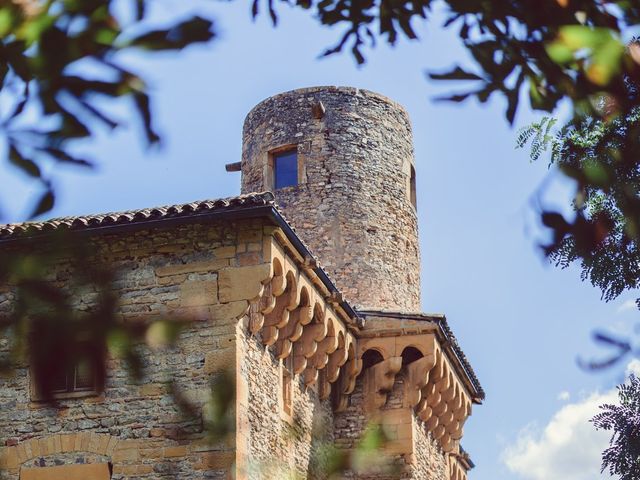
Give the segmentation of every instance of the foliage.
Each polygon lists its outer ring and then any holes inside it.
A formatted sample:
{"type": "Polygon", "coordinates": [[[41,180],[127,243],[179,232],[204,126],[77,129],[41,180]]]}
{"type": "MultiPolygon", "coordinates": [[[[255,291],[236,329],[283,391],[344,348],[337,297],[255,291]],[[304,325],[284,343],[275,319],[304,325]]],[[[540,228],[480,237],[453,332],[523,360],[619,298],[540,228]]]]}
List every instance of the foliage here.
{"type": "Polygon", "coordinates": [[[620,405],[605,404],[599,407],[603,411],[592,418],[595,428],[613,432],[609,443],[609,447],[602,453],[602,472],[608,469],[610,475],[614,475],[623,480],[635,480],[640,478],[640,380],[632,373],[628,382],[617,387],[620,405]]]}
{"type": "Polygon", "coordinates": [[[638,196],[640,192],[640,171],[635,163],[628,163],[632,151],[636,158],[640,151],[633,140],[640,137],[640,110],[636,109],[626,116],[618,116],[608,121],[590,117],[575,119],[553,133],[552,128],[556,121],[547,117],[522,129],[518,135],[517,146],[521,148],[529,143],[531,160],[537,160],[544,152],[549,151],[550,162],[556,165],[564,172],[577,180],[578,188],[574,203],[576,218],[572,226],[556,212],[544,212],[542,218],[546,225],[555,229],[555,240],[544,248],[556,265],[564,268],[576,261],[580,261],[583,281],[587,279],[601,290],[603,299],[607,302],[618,297],[624,291],[638,288],[640,281],[640,254],[639,241],[640,223],[638,196]],[[628,155],[620,154],[624,150],[628,155]]]}
{"type": "MultiPolygon", "coordinates": [[[[195,43],[208,42],[213,36],[212,21],[195,16],[179,21],[163,30],[144,30],[133,35],[112,13],[115,2],[102,0],[2,1],[0,12],[0,97],[4,104],[12,103],[12,107],[0,121],[0,133],[6,137],[9,162],[42,185],[43,193],[31,216],[35,216],[51,209],[56,198],[51,182],[43,173],[42,162],[51,161],[89,167],[89,160],[74,155],[73,142],[92,136],[99,127],[114,129],[121,122],[111,117],[101,105],[119,98],[132,99],[135,112],[142,122],[147,143],[154,144],[160,140],[153,125],[149,96],[142,78],[119,63],[118,55],[126,51],[144,49],[150,52],[178,50],[195,43]],[[35,114],[37,122],[28,121],[35,114]]],[[[144,0],[135,0],[136,18],[134,25],[144,25],[146,12],[144,0]]]]}
{"type": "MultiPolygon", "coordinates": [[[[341,41],[326,54],[338,52],[348,43],[357,61],[364,62],[362,50],[367,38],[373,46],[378,35],[393,45],[401,34],[410,39],[417,38],[412,24],[417,20],[428,19],[435,4],[443,5],[446,15],[445,28],[455,28],[472,61],[472,68],[456,66],[446,73],[430,73],[432,79],[471,85],[467,89],[442,98],[457,103],[473,97],[484,104],[494,93],[507,101],[506,119],[513,124],[521,98],[527,97],[532,108],[552,113],[560,102],[568,100],[573,108],[573,121],[552,140],[549,136],[554,120],[549,119],[522,134],[521,143],[532,137],[533,159],[538,158],[548,144],[554,161],[569,156],[561,165],[561,171],[577,182],[576,217],[568,219],[558,212],[543,212],[542,221],[553,231],[554,241],[546,251],[556,254],[556,260],[561,266],[580,258],[584,263],[585,275],[602,288],[606,299],[613,298],[626,288],[633,288],[638,264],[636,244],[640,235],[640,199],[637,194],[640,142],[636,122],[638,100],[635,88],[629,88],[640,79],[640,43],[632,42],[627,48],[624,41],[640,22],[640,4],[621,0],[604,1],[582,0],[498,0],[488,1],[466,0],[418,0],[400,5],[386,0],[362,2],[351,0],[326,0],[316,4],[322,24],[346,26],[341,41]],[[561,143],[565,134],[571,134],[574,141],[561,143]]],[[[300,5],[308,9],[312,4],[302,1],[300,5]]]]}
{"type": "MultiPolygon", "coordinates": [[[[606,298],[613,298],[623,289],[635,286],[635,257],[635,243],[640,233],[640,201],[637,196],[638,142],[635,96],[629,95],[628,80],[639,78],[639,48],[623,48],[626,31],[640,22],[640,6],[628,1],[564,0],[442,0],[447,17],[444,28],[454,28],[472,58],[473,68],[454,67],[447,73],[431,73],[431,79],[472,84],[468,89],[445,98],[456,103],[472,97],[484,103],[495,93],[507,99],[506,119],[513,123],[523,92],[535,109],[552,112],[563,99],[572,102],[575,119],[566,132],[578,137],[568,148],[549,139],[549,120],[524,135],[523,142],[532,140],[540,151],[549,141],[563,172],[577,180],[577,218],[569,220],[554,212],[544,212],[543,221],[556,232],[548,251],[562,264],[581,257],[592,279],[602,278],[606,298]],[[607,270],[618,272],[621,282],[601,275],[607,270]],[[607,109],[599,108],[599,98],[606,98],[607,109]]],[[[75,154],[78,140],[90,139],[99,127],[113,129],[121,123],[110,115],[108,105],[117,99],[129,99],[144,128],[145,141],[150,145],[159,142],[144,78],[119,63],[120,53],[141,49],[151,53],[179,49],[213,39],[212,21],[196,16],[177,21],[160,30],[145,29],[147,0],[130,0],[135,19],[127,24],[113,13],[115,0],[8,0],[0,3],[0,99],[6,106],[0,119],[0,133],[7,142],[6,159],[44,188],[31,216],[47,213],[55,204],[55,190],[43,167],[48,161],[90,166],[92,162],[75,154]]],[[[133,328],[119,324],[110,287],[115,272],[87,261],[93,253],[72,247],[68,236],[51,245],[55,253],[32,250],[14,258],[8,253],[0,259],[1,284],[16,286],[12,313],[0,317],[1,334],[13,338],[15,355],[30,355],[37,368],[56,368],[43,361],[60,353],[61,364],[77,361],[74,356],[86,354],[81,342],[89,342],[102,376],[107,349],[126,358],[137,372],[136,342],[145,342],[151,346],[171,342],[169,323],[133,328]],[[59,256],[69,256],[78,273],[73,288],[94,290],[96,303],[85,312],[74,309],[73,289],[65,295],[54,288],[46,267],[59,256]],[[52,340],[62,335],[72,339],[65,354],[52,340]],[[27,335],[34,330],[38,348],[28,348],[27,335]]],[[[415,22],[429,19],[436,1],[393,2],[389,0],[296,0],[296,7],[314,10],[321,26],[344,28],[338,43],[325,51],[328,56],[349,47],[357,63],[365,63],[364,48],[380,38],[393,45],[401,37],[417,39],[415,22]]],[[[274,24],[278,17],[273,0],[267,0],[267,8],[274,24]]],[[[225,426],[224,414],[214,409],[211,421],[225,426]]],[[[260,0],[253,0],[253,15],[260,13],[260,0]]],[[[49,387],[41,384],[45,395],[49,387]]]]}

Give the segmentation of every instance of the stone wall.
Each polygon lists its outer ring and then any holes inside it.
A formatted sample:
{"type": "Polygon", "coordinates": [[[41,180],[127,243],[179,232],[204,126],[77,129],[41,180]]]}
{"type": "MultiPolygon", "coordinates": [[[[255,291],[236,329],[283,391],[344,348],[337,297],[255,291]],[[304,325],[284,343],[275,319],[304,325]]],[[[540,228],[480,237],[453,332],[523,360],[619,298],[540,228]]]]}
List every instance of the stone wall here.
{"type": "Polygon", "coordinates": [[[279,480],[288,478],[320,480],[326,478],[323,455],[333,443],[333,416],[330,401],[319,401],[317,388],[305,388],[300,376],[295,376],[293,383],[292,405],[291,416],[283,410],[281,361],[275,360],[272,353],[262,345],[258,338],[246,334],[243,328],[239,340],[241,359],[239,365],[239,382],[245,382],[246,399],[238,401],[239,422],[243,428],[238,429],[238,449],[244,452],[244,468],[249,479],[279,480]]]}
{"type": "Polygon", "coordinates": [[[347,300],[357,307],[409,311],[420,311],[419,255],[416,211],[410,200],[410,178],[414,161],[410,121],[404,108],[382,96],[368,91],[351,88],[321,87],[293,91],[274,96],[257,105],[246,117],[243,133],[242,192],[273,190],[270,180],[270,152],[290,145],[298,150],[300,185],[279,189],[274,192],[279,205],[302,239],[318,257],[347,300]],[[313,111],[321,101],[326,110],[322,118],[315,118],[313,111]]]}
{"type": "MultiPolygon", "coordinates": [[[[202,415],[186,421],[170,394],[168,381],[173,381],[182,393],[196,406],[203,406],[209,398],[212,375],[221,368],[235,368],[237,322],[248,308],[248,299],[225,298],[224,271],[262,263],[262,220],[220,225],[196,225],[97,238],[96,260],[109,262],[118,272],[114,287],[118,295],[123,320],[139,322],[161,318],[187,318],[193,320],[181,333],[176,346],[169,350],[140,349],[144,366],[144,382],[133,381],[121,360],[111,359],[104,394],[81,399],[60,400],[56,408],[34,400],[31,395],[30,372],[27,363],[18,363],[12,377],[0,379],[0,438],[4,447],[0,453],[7,478],[17,478],[20,467],[40,467],[63,464],[80,464],[104,461],[113,462],[113,479],[132,478],[228,478],[235,458],[234,437],[212,443],[204,438],[202,415]]],[[[64,289],[73,270],[61,260],[51,277],[53,285],[64,289]]],[[[90,308],[93,291],[75,297],[77,308],[90,308]]],[[[12,292],[5,290],[0,306],[10,309],[12,292]]],[[[10,346],[6,338],[0,344],[4,354],[10,346]]],[[[237,289],[240,296],[247,289],[237,289]]]]}
{"type": "MultiPolygon", "coordinates": [[[[113,287],[120,301],[119,310],[123,321],[141,323],[167,318],[192,321],[182,330],[175,348],[155,350],[140,346],[145,373],[143,382],[134,382],[121,360],[110,358],[104,393],[85,398],[63,399],[54,407],[35,400],[31,395],[30,367],[24,362],[17,364],[12,377],[0,380],[0,456],[6,479],[17,479],[20,469],[112,463],[114,480],[129,478],[199,478],[228,479],[237,462],[236,478],[283,479],[286,475],[319,480],[326,478],[324,460],[333,442],[333,415],[330,399],[320,400],[317,384],[305,385],[302,375],[296,375],[292,383],[292,413],[286,416],[282,404],[282,362],[274,357],[274,347],[264,347],[261,333],[249,334],[250,308],[262,294],[271,266],[274,228],[260,220],[204,226],[198,225],[95,238],[95,260],[108,262],[118,272],[113,287]],[[203,423],[212,377],[222,370],[232,371],[236,381],[236,432],[227,438],[211,442],[205,438],[203,423]],[[182,394],[201,410],[197,417],[186,421],[170,393],[169,382],[174,381],[182,394]]],[[[51,276],[54,286],[66,289],[75,270],[62,258],[51,276]]],[[[89,309],[96,292],[86,291],[74,298],[77,308],[89,309]]],[[[9,308],[13,299],[12,289],[4,289],[0,307],[9,308]]],[[[2,354],[6,354],[10,344],[2,339],[2,354]]]]}
{"type": "Polygon", "coordinates": [[[355,471],[348,471],[343,478],[358,480],[397,480],[414,479],[449,480],[448,455],[444,453],[420,420],[411,413],[404,415],[403,403],[404,399],[404,372],[397,373],[393,387],[389,393],[386,404],[381,410],[374,412],[366,412],[363,407],[365,403],[363,383],[364,372],[358,379],[348,408],[341,412],[335,414],[334,430],[335,444],[338,448],[349,450],[357,449],[367,428],[371,428],[376,425],[381,425],[386,444],[382,451],[377,452],[365,468],[355,471]],[[411,453],[407,453],[407,428],[411,433],[411,453]]]}

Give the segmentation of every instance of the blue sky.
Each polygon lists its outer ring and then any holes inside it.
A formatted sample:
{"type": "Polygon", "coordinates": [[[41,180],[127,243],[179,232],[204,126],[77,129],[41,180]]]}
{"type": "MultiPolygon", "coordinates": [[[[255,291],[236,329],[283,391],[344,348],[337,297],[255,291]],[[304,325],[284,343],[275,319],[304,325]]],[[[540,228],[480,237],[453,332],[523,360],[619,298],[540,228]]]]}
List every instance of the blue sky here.
{"type": "MultiPolygon", "coordinates": [[[[309,14],[281,6],[281,23],[274,31],[265,15],[253,24],[248,4],[219,2],[174,2],[167,0],[155,4],[157,19],[169,18],[196,6],[215,18],[218,38],[208,46],[189,49],[179,55],[162,55],[153,60],[134,54],[125,59],[130,66],[145,73],[152,88],[159,127],[165,138],[164,148],[148,152],[141,143],[141,128],[133,118],[128,126],[79,148],[96,159],[100,167],[91,172],[68,168],[52,171],[59,194],[54,216],[114,211],[239,194],[239,174],[225,173],[224,164],[240,160],[242,121],[252,106],[268,96],[295,88],[319,85],[349,85],[379,92],[406,106],[413,123],[417,165],[417,183],[422,259],[423,311],[445,313],[488,394],[485,404],[476,408],[466,425],[463,443],[478,466],[470,476],[475,480],[556,478],[582,480],[599,478],[598,460],[585,445],[592,439],[599,447],[606,438],[594,435],[583,420],[623,376],[624,366],[597,374],[580,370],[575,360],[596,353],[589,335],[596,327],[629,333],[637,314],[626,302],[631,294],[609,304],[601,303],[599,291],[580,281],[578,269],[556,270],[542,257],[537,244],[545,238],[537,222],[535,205],[563,205],[569,187],[550,173],[545,163],[530,164],[526,152],[514,150],[516,130],[505,124],[503,102],[498,97],[487,105],[435,103],[433,97],[451,90],[454,85],[438,85],[425,79],[425,69],[443,69],[466,58],[455,36],[444,32],[436,22],[418,29],[421,42],[402,42],[394,49],[381,44],[368,54],[368,63],[360,69],[348,54],[318,60],[318,55],[339,38],[339,31],[319,27],[309,14]]],[[[6,222],[22,220],[33,198],[32,186],[7,168],[0,169],[0,202],[6,222]]],[[[520,126],[540,116],[523,110],[516,120],[520,126]]],[[[132,118],[126,105],[109,106],[125,119],[132,118]]]]}

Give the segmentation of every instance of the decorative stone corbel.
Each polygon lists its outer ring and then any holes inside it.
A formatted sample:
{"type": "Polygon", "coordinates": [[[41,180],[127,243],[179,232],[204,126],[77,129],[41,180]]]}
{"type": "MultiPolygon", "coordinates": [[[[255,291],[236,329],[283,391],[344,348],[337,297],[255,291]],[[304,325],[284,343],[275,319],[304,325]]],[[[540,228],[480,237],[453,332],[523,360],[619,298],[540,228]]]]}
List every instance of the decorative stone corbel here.
{"type": "Polygon", "coordinates": [[[279,289],[279,296],[274,291],[274,285],[271,286],[271,292],[276,298],[275,306],[265,313],[262,329],[262,339],[264,345],[271,346],[277,341],[279,334],[279,330],[285,327],[289,321],[290,311],[297,307],[296,299],[297,295],[296,282],[294,274],[289,272],[286,277],[285,287],[283,291],[279,289]]]}
{"type": "Polygon", "coordinates": [[[344,411],[348,405],[348,395],[352,393],[355,388],[356,380],[363,368],[363,361],[355,356],[355,339],[352,344],[347,343],[348,359],[342,368],[338,379],[336,385],[338,392],[334,409],[338,412],[344,411]]]}
{"type": "Polygon", "coordinates": [[[411,363],[407,367],[407,376],[405,382],[405,386],[404,405],[408,407],[416,407],[420,402],[422,398],[422,390],[428,383],[430,370],[435,366],[435,354],[430,354],[411,363]]]}
{"type": "Polygon", "coordinates": [[[304,326],[309,324],[313,317],[313,307],[309,305],[303,305],[290,312],[288,322],[279,332],[275,350],[277,359],[283,359],[289,356],[292,352],[293,343],[299,340],[304,330],[304,326]]]}
{"type": "Polygon", "coordinates": [[[391,357],[368,368],[365,372],[363,387],[364,387],[365,411],[372,412],[379,409],[386,404],[387,394],[392,390],[396,375],[400,370],[402,366],[402,357],[391,357]]]}

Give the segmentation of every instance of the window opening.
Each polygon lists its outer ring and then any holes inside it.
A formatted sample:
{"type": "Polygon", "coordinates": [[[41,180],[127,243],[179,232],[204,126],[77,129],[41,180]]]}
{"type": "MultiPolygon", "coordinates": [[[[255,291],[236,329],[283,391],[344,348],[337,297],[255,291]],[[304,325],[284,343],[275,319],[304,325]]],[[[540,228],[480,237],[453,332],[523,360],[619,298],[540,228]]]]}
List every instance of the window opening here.
{"type": "Polygon", "coordinates": [[[292,359],[293,355],[289,355],[283,362],[282,371],[282,388],[283,410],[288,416],[292,416],[292,407],[293,385],[293,370],[292,359]]]}
{"type": "Polygon", "coordinates": [[[410,180],[409,193],[410,201],[413,206],[413,207],[417,209],[416,183],[416,177],[415,168],[411,165],[410,180]]]}
{"type": "Polygon", "coordinates": [[[52,393],[57,394],[61,393],[90,392],[95,391],[96,387],[95,376],[94,370],[89,362],[85,359],[74,364],[61,373],[54,380],[52,393]]]}
{"type": "Polygon", "coordinates": [[[363,371],[383,361],[384,359],[381,353],[373,349],[369,349],[364,353],[362,357],[363,365],[362,371],[363,371]]]}
{"type": "Polygon", "coordinates": [[[293,149],[273,154],[274,186],[275,189],[286,188],[284,187],[295,186],[298,184],[298,166],[297,149],[293,149]]]}

